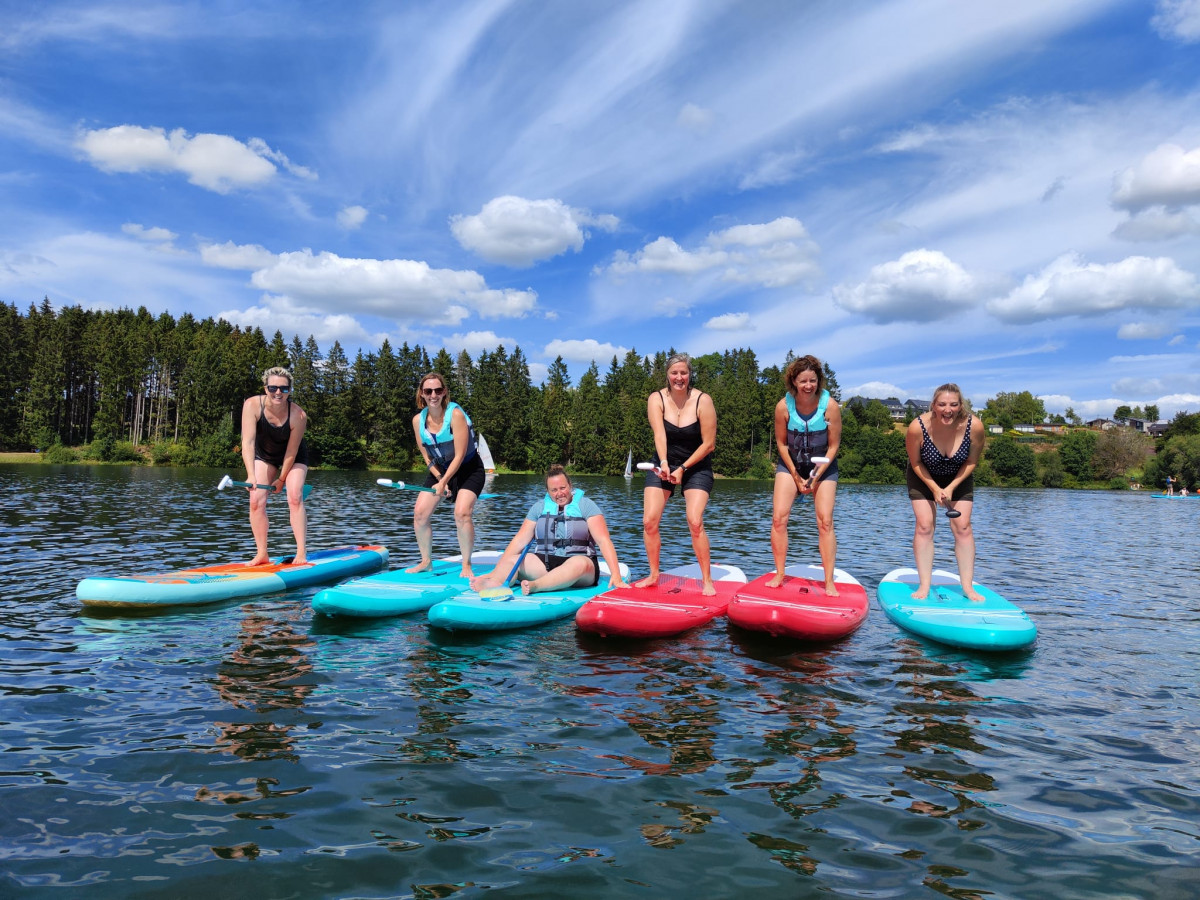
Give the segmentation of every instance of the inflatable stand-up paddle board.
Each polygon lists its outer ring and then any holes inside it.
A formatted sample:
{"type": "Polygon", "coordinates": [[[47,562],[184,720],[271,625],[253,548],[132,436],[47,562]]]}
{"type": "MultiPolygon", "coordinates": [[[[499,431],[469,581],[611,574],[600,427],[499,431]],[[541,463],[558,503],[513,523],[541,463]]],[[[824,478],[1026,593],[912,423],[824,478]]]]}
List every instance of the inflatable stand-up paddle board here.
{"type": "Polygon", "coordinates": [[[985,598],[983,602],[973,602],[965,598],[958,575],[941,570],[933,570],[930,594],[925,600],[914,600],[911,595],[919,581],[918,573],[913,568],[901,568],[889,572],[880,583],[877,594],[880,606],[894,623],[915,634],[950,645],[982,650],[1002,651],[1023,648],[1034,642],[1038,633],[1035,624],[1023,611],[994,591],[976,582],[974,589],[985,598]]]}
{"type": "MultiPolygon", "coordinates": [[[[461,575],[462,557],[457,555],[444,559],[434,560],[430,569],[414,574],[397,569],[358,579],[319,592],[312,597],[312,608],[316,613],[362,617],[381,617],[401,615],[426,610],[434,604],[469,589],[468,580],[461,575]]],[[[502,554],[498,551],[477,551],[472,554],[472,569],[477,576],[490,572],[502,554]]]]}
{"type": "Polygon", "coordinates": [[[711,573],[717,593],[711,596],[703,596],[698,563],[661,572],[658,583],[652,587],[640,588],[629,586],[608,591],[585,603],[576,614],[576,623],[581,630],[605,636],[637,638],[654,638],[672,636],[707,623],[724,614],[738,587],[746,583],[746,575],[736,566],[712,564],[711,573]]]}
{"type": "Polygon", "coordinates": [[[776,575],[773,570],[738,589],[727,611],[728,620],[741,628],[765,632],[774,636],[811,641],[833,641],[850,634],[862,624],[868,612],[868,598],[864,587],[853,577],[841,569],[834,569],[834,577],[839,596],[826,596],[823,567],[817,565],[795,565],[786,567],[784,583],[777,587],[769,587],[768,582],[776,575]]]}
{"type": "Polygon", "coordinates": [[[245,563],[232,563],[195,568],[154,575],[85,578],[76,588],[77,598],[87,607],[145,609],[202,604],[279,592],[329,582],[381,568],[388,564],[388,551],[383,546],[359,545],[307,553],[307,563],[298,566],[290,564],[291,557],[280,558],[263,565],[251,566],[245,563]]]}
{"type": "MultiPolygon", "coordinates": [[[[520,628],[541,624],[574,615],[585,602],[606,590],[610,570],[604,561],[600,561],[600,579],[596,586],[555,590],[522,595],[519,584],[513,584],[514,594],[497,597],[484,597],[472,590],[434,604],[427,613],[429,625],[449,630],[500,630],[520,628]]],[[[630,577],[628,567],[620,563],[622,581],[630,577]]]]}
{"type": "Polygon", "coordinates": [[[1151,497],[1157,499],[1192,499],[1200,497],[1200,493],[1195,494],[1189,494],[1185,496],[1181,494],[1152,494],[1151,497]]]}

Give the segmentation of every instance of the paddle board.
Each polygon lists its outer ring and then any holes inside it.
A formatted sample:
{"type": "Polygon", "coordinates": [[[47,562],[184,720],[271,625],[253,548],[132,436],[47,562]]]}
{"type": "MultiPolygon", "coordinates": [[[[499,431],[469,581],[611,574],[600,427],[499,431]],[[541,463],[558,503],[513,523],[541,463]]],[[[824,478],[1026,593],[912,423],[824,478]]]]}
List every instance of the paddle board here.
{"type": "Polygon", "coordinates": [[[724,614],[738,587],[746,582],[745,574],[735,566],[713,564],[710,569],[717,593],[711,596],[703,596],[698,563],[664,571],[655,586],[643,588],[627,587],[608,591],[585,603],[576,614],[576,623],[581,630],[605,636],[648,638],[672,636],[707,623],[724,614]]]}
{"type": "MultiPolygon", "coordinates": [[[[380,617],[400,615],[426,610],[439,601],[456,595],[469,587],[468,580],[461,575],[462,557],[458,555],[433,561],[431,569],[416,573],[409,573],[398,569],[358,579],[318,592],[312,599],[312,608],[316,613],[362,617],[380,617]]],[[[502,554],[498,551],[479,551],[472,554],[472,569],[477,576],[491,571],[502,554]]]]}
{"type": "MultiPolygon", "coordinates": [[[[500,630],[520,628],[541,624],[574,615],[586,601],[605,591],[609,578],[609,569],[605,561],[600,561],[600,580],[596,586],[540,592],[529,595],[522,595],[519,584],[514,585],[514,594],[500,597],[484,597],[471,590],[437,603],[428,610],[429,625],[449,630],[500,630]]],[[[622,580],[630,578],[628,567],[620,563],[622,580]]]]}
{"type": "Polygon", "coordinates": [[[151,575],[86,578],[77,585],[76,596],[87,607],[139,609],[205,604],[226,600],[279,592],[333,581],[384,567],[388,561],[388,551],[383,546],[359,545],[308,553],[306,563],[298,566],[290,564],[292,557],[279,558],[267,564],[254,566],[243,563],[229,563],[151,575]]]}
{"type": "Polygon", "coordinates": [[[826,596],[823,568],[818,565],[794,565],[786,568],[783,585],[771,588],[767,583],[776,575],[773,570],[738,589],[727,611],[728,621],[742,628],[766,632],[774,636],[813,641],[829,641],[841,638],[851,633],[861,625],[867,615],[868,600],[865,588],[853,577],[841,569],[835,569],[833,576],[840,596],[826,596]]]}
{"type": "Polygon", "coordinates": [[[951,645],[982,650],[1011,650],[1029,646],[1037,637],[1037,628],[1023,611],[994,591],[976,582],[974,589],[985,598],[983,602],[972,602],[964,596],[958,575],[934,569],[930,594],[925,600],[914,600],[911,595],[919,581],[918,573],[913,568],[901,568],[889,572],[880,583],[877,594],[880,606],[894,623],[915,634],[951,645]]]}
{"type": "Polygon", "coordinates": [[[1185,496],[1180,494],[1174,494],[1170,495],[1166,494],[1152,494],[1151,497],[1157,499],[1192,499],[1200,497],[1200,493],[1195,494],[1190,494],[1185,496]]]}

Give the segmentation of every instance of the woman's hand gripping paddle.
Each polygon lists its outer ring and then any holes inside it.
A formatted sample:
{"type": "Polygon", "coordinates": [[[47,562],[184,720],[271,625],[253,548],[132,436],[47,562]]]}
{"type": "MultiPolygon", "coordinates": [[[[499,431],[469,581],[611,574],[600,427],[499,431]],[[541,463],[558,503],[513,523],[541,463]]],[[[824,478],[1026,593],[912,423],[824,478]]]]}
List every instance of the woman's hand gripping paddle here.
{"type": "MultiPolygon", "coordinates": [[[[431,488],[423,486],[406,484],[405,482],[381,478],[376,483],[381,486],[398,489],[415,491],[433,493],[437,493],[431,488]]],[[[478,498],[481,500],[494,498],[499,495],[492,493],[480,494],[478,498]]]]}
{"type": "Polygon", "coordinates": [[[536,542],[536,538],[528,542],[522,551],[516,563],[505,579],[502,586],[487,588],[480,592],[481,598],[488,600],[502,600],[513,596],[513,591],[510,583],[517,573],[526,555],[536,542]]]}
{"type": "MultiPolygon", "coordinates": [[[[219,491],[224,491],[227,487],[236,486],[269,491],[273,491],[273,486],[268,484],[259,484],[233,480],[229,475],[225,475],[219,482],[217,487],[219,491]]],[[[302,494],[302,499],[307,499],[313,489],[311,485],[305,484],[302,494]]],[[[280,491],[286,495],[286,486],[280,491]]]]}
{"type": "Polygon", "coordinates": [[[809,458],[814,468],[810,472],[810,474],[806,480],[809,484],[811,486],[813,476],[812,473],[818,465],[826,465],[832,461],[829,457],[819,456],[809,458]]]}

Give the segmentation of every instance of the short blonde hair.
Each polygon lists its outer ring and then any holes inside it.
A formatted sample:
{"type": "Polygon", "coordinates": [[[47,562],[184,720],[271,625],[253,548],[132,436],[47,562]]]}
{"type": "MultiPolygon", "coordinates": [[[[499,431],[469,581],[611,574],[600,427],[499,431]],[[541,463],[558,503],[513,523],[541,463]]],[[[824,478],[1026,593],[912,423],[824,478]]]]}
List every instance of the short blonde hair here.
{"type": "Polygon", "coordinates": [[[274,366],[265,371],[262,377],[264,388],[271,377],[282,377],[287,379],[289,388],[293,385],[293,377],[291,373],[287,368],[280,366],[274,366]]]}
{"type": "Polygon", "coordinates": [[[960,405],[959,413],[954,421],[959,422],[971,415],[971,406],[969,401],[963,395],[961,390],[957,384],[953,383],[945,383],[934,390],[930,404],[930,408],[931,414],[934,405],[939,397],[942,393],[953,393],[958,397],[960,405]]]}

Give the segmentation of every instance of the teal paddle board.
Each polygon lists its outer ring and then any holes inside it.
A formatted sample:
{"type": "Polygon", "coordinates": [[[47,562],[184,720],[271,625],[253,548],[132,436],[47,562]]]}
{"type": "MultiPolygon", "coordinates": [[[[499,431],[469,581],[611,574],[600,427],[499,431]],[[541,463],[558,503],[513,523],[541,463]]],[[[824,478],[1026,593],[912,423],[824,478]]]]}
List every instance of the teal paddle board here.
{"type": "MultiPolygon", "coordinates": [[[[467,579],[461,575],[461,555],[433,561],[431,569],[412,574],[398,569],[358,579],[318,592],[312,599],[313,612],[334,616],[379,617],[402,615],[426,610],[439,601],[456,595],[470,588],[467,579]]],[[[490,572],[502,554],[498,551],[479,551],[472,554],[472,569],[477,576],[490,572]]]]}
{"type": "Polygon", "coordinates": [[[1036,625],[1023,611],[996,592],[976,582],[975,590],[986,599],[981,603],[965,598],[958,575],[941,570],[934,570],[929,596],[922,600],[912,599],[912,593],[919,582],[918,573],[913,568],[899,568],[888,573],[878,587],[877,596],[881,608],[894,623],[915,634],[950,645],[982,650],[1000,651],[1019,649],[1033,643],[1037,635],[1036,625]]]}
{"type": "MultiPolygon", "coordinates": [[[[600,580],[596,586],[541,592],[528,595],[522,594],[519,585],[515,585],[513,594],[499,597],[485,597],[471,590],[437,603],[428,610],[429,625],[449,630],[501,630],[521,628],[537,625],[574,615],[588,600],[608,589],[609,569],[605,561],[600,561],[600,580]]],[[[628,567],[621,563],[622,580],[630,578],[628,567]]]]}

